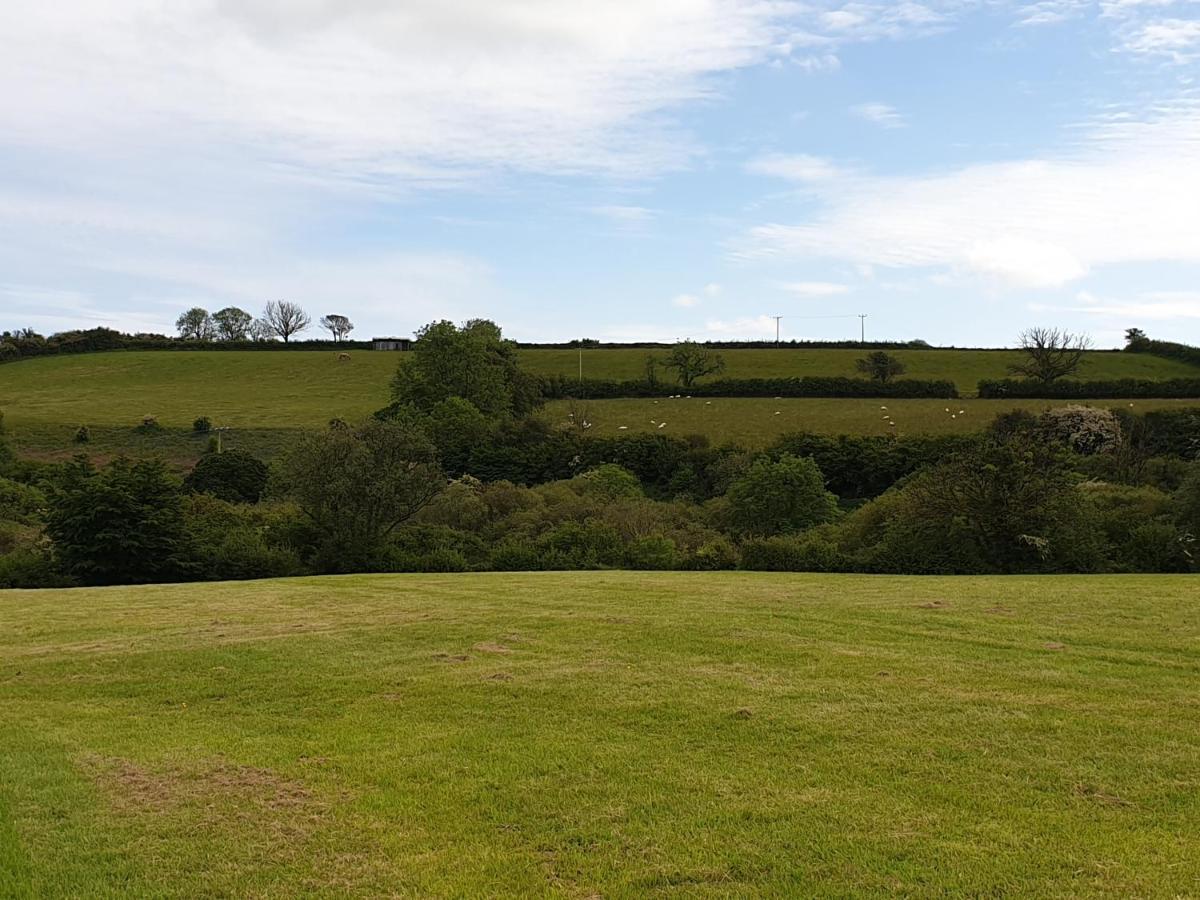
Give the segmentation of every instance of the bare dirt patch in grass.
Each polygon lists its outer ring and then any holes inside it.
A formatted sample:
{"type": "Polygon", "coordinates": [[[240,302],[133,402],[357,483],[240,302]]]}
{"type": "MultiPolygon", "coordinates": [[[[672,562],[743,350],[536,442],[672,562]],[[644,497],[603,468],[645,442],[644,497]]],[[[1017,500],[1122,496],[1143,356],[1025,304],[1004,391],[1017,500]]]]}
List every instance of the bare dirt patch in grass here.
{"type": "Polygon", "coordinates": [[[240,805],[250,804],[262,810],[279,810],[309,807],[315,811],[320,805],[303,783],[283,777],[267,769],[232,763],[223,759],[208,760],[194,770],[175,767],[153,770],[127,759],[89,755],[80,759],[80,766],[104,791],[118,809],[134,812],[161,812],[192,805],[199,805],[209,809],[228,802],[240,805]]]}

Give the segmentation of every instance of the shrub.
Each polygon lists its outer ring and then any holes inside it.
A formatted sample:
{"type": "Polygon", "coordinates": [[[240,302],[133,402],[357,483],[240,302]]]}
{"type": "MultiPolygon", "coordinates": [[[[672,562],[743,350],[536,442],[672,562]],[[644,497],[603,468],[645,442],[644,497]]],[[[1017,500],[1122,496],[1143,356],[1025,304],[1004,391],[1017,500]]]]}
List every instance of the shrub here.
{"type": "Polygon", "coordinates": [[[573,479],[572,483],[581,488],[582,492],[594,495],[605,500],[614,500],[620,498],[635,498],[643,496],[641,484],[636,475],[619,465],[608,463],[589,470],[573,479]]]}
{"type": "Polygon", "coordinates": [[[141,422],[135,429],[138,433],[151,434],[161,432],[163,429],[156,416],[147,414],[143,417],[141,422]]]}
{"type": "Polygon", "coordinates": [[[804,571],[805,558],[796,536],[788,535],[754,539],[744,542],[741,551],[741,568],[753,571],[804,571]]]}
{"type": "Polygon", "coordinates": [[[536,547],[520,540],[509,538],[499,544],[493,549],[488,565],[490,569],[497,571],[534,571],[542,568],[542,562],[540,554],[536,547]]]}
{"type": "Polygon", "coordinates": [[[422,553],[416,553],[404,551],[394,551],[386,556],[385,571],[403,572],[454,573],[470,571],[470,566],[465,556],[459,551],[449,548],[435,548],[422,553]]]}
{"type": "Polygon", "coordinates": [[[1017,437],[1003,443],[989,442],[923,472],[898,491],[899,496],[880,530],[885,546],[872,551],[876,556],[890,544],[905,551],[905,557],[884,556],[884,571],[929,572],[929,561],[941,558],[952,571],[1011,572],[1091,572],[1103,567],[1103,545],[1098,532],[1094,507],[1077,487],[1060,451],[1036,439],[1017,437]]]}
{"type": "Polygon", "coordinates": [[[221,499],[232,502],[256,503],[260,500],[268,482],[269,468],[266,463],[244,451],[228,450],[221,453],[209,453],[202,456],[184,479],[184,487],[193,492],[208,493],[221,499]]]}
{"type": "Polygon", "coordinates": [[[1123,548],[1130,572],[1181,573],[1190,571],[1196,564],[1195,552],[1196,542],[1192,535],[1181,531],[1172,523],[1165,521],[1142,522],[1130,532],[1127,544],[1123,548]]]}
{"type": "Polygon", "coordinates": [[[679,555],[674,541],[664,536],[652,536],[639,539],[630,544],[627,551],[627,561],[630,568],[645,570],[670,570],[678,567],[679,555]]]}
{"type": "MultiPolygon", "coordinates": [[[[864,498],[878,496],[902,479],[924,467],[935,464],[976,444],[980,438],[973,435],[917,436],[900,438],[889,436],[832,436],[803,433],[782,435],[767,451],[773,458],[788,454],[803,457],[812,457],[827,480],[827,487],[842,498],[864,498]]],[[[748,464],[734,457],[720,464],[736,469],[748,464]]]]}
{"type": "Polygon", "coordinates": [[[64,587],[71,587],[77,583],[60,569],[52,556],[40,550],[29,548],[23,548],[0,556],[0,589],[30,589],[64,587]]]}
{"type": "Polygon", "coordinates": [[[784,454],[777,460],[763,457],[752,464],[745,474],[731,485],[727,495],[731,522],[735,528],[751,534],[766,535],[795,531],[831,520],[837,513],[837,498],[826,490],[823,475],[813,459],[784,454]]]}
{"type": "Polygon", "coordinates": [[[208,416],[200,416],[193,421],[193,432],[199,434],[208,434],[212,429],[212,423],[208,416]]]}
{"type": "Polygon", "coordinates": [[[1070,405],[1045,411],[1039,420],[1043,429],[1050,437],[1063,443],[1073,451],[1085,455],[1114,452],[1120,446],[1122,435],[1121,426],[1116,416],[1109,410],[1077,405],[1070,405]]]}
{"type": "Polygon", "coordinates": [[[228,502],[208,494],[193,494],[183,499],[184,518],[197,564],[196,577],[212,580],[239,580],[290,576],[300,574],[304,571],[298,554],[285,538],[281,540],[282,531],[277,527],[281,518],[289,515],[289,511],[228,502]]]}
{"type": "Polygon", "coordinates": [[[90,440],[90,428],[86,425],[80,425],[77,429],[72,440],[76,443],[88,443],[90,440]]]}
{"type": "Polygon", "coordinates": [[[545,534],[539,542],[544,567],[548,569],[594,569],[620,566],[624,562],[625,549],[619,534],[611,526],[597,522],[565,522],[545,534]]]}
{"type": "Polygon", "coordinates": [[[44,493],[36,487],[6,478],[0,477],[0,522],[5,520],[28,525],[40,520],[46,507],[47,499],[44,493]]]}
{"type": "Polygon", "coordinates": [[[729,570],[737,568],[740,558],[738,550],[730,540],[722,536],[717,536],[703,543],[681,561],[681,567],[688,570],[709,571],[729,570]]]}
{"type": "Polygon", "coordinates": [[[1195,537],[1200,538],[1200,461],[1191,465],[1190,470],[1173,496],[1172,502],[1176,522],[1195,537]]]}
{"type": "Polygon", "coordinates": [[[467,531],[474,531],[482,528],[490,516],[489,508],[483,498],[483,484],[467,476],[452,483],[424,509],[419,513],[415,520],[421,524],[436,525],[467,531]]]}

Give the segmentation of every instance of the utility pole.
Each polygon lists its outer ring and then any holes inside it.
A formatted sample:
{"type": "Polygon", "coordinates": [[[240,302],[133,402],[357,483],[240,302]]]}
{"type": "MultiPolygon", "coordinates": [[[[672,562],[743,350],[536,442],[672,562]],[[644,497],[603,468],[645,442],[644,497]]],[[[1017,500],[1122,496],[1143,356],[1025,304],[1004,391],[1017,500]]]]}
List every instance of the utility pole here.
{"type": "Polygon", "coordinates": [[[869,316],[866,314],[860,314],[857,316],[860,320],[860,343],[865,344],[865,319],[869,316]]]}
{"type": "Polygon", "coordinates": [[[776,323],[776,336],[775,343],[778,348],[780,341],[780,323],[783,316],[772,316],[776,323]]]}

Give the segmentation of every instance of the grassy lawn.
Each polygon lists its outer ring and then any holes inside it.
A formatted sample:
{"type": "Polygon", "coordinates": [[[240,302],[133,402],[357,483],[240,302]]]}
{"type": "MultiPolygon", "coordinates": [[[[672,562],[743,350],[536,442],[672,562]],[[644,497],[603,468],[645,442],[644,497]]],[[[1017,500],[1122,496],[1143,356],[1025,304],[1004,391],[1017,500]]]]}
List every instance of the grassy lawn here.
{"type": "MultiPolygon", "coordinates": [[[[749,448],[765,446],[784,433],[803,431],[835,435],[920,434],[968,433],[982,429],[998,414],[1020,408],[1038,412],[1070,401],[977,400],[783,399],[731,398],[671,400],[629,399],[590,401],[573,405],[565,400],[548,404],[545,414],[555,421],[567,422],[567,414],[573,409],[584,411],[592,426],[589,433],[604,436],[649,432],[679,436],[704,433],[716,446],[730,441],[749,448]]],[[[1136,401],[1087,401],[1087,405],[1143,411],[1166,408],[1200,407],[1200,400],[1140,400],[1136,401]]]]}
{"type": "Polygon", "coordinates": [[[1200,618],[1188,576],[922,579],[747,574],[543,573],[458,576],[362,576],[232,584],[0,593],[0,896],[752,896],[756,895],[1191,896],[1200,893],[1200,618]]]}

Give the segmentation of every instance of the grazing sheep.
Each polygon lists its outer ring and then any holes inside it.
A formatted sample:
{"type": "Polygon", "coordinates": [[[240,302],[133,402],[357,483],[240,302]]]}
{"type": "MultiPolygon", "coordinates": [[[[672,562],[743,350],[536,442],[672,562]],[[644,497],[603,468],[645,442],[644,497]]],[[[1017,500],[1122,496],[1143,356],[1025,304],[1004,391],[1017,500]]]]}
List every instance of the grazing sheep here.
{"type": "Polygon", "coordinates": [[[339,352],[337,356],[338,362],[351,362],[351,355],[346,352],[339,352]]]}

